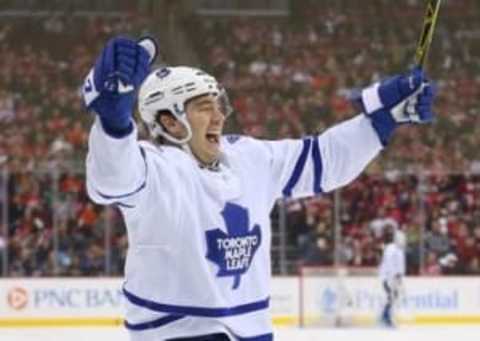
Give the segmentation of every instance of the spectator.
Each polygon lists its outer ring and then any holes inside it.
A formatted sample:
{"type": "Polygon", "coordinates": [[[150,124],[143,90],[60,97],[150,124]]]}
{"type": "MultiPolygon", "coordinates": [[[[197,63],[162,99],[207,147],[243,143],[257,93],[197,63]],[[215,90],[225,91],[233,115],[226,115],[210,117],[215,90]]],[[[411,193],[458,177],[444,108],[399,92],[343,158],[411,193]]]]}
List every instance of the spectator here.
{"type": "Polygon", "coordinates": [[[333,254],[332,249],[329,242],[326,238],[321,236],[318,236],[310,242],[307,246],[303,257],[305,265],[314,265],[318,266],[327,265],[333,265],[333,260],[332,258],[333,254]]]}
{"type": "Polygon", "coordinates": [[[448,229],[445,220],[440,219],[432,221],[432,229],[427,234],[425,241],[426,246],[429,251],[438,255],[443,255],[447,254],[450,250],[450,240],[448,234],[448,229]]]}
{"type": "Polygon", "coordinates": [[[442,272],[441,267],[439,263],[437,255],[435,252],[429,251],[426,256],[426,258],[425,265],[421,271],[421,275],[426,276],[437,276],[441,275],[442,272]]]}

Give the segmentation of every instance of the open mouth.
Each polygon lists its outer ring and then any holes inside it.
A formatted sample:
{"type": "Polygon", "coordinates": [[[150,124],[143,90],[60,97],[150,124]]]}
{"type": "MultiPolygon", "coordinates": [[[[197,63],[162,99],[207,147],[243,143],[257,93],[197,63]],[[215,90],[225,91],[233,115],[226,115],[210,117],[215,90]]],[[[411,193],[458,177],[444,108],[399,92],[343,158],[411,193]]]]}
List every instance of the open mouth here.
{"type": "Polygon", "coordinates": [[[206,135],[206,139],[211,143],[215,144],[219,144],[220,136],[219,134],[211,133],[207,133],[206,135]]]}

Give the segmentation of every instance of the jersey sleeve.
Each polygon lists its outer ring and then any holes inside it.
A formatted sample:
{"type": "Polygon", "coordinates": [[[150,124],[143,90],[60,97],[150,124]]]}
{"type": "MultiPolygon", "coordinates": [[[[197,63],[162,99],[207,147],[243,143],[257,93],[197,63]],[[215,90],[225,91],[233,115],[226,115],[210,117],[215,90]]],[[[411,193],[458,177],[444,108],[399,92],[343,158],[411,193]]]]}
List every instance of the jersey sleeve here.
{"type": "Polygon", "coordinates": [[[114,138],[105,133],[98,118],[96,118],[90,132],[89,141],[89,148],[86,163],[86,169],[87,191],[90,198],[96,203],[105,205],[110,204],[115,204],[121,207],[133,207],[135,203],[146,187],[146,182],[148,171],[145,149],[137,142],[137,132],[136,127],[133,132],[127,136],[122,138],[114,138]]]}
{"type": "Polygon", "coordinates": [[[359,115],[331,128],[319,136],[309,137],[302,140],[265,141],[270,158],[271,177],[275,182],[274,189],[276,197],[302,197],[334,190],[349,183],[357,177],[374,157],[378,155],[383,147],[368,118],[363,115],[359,115]]]}

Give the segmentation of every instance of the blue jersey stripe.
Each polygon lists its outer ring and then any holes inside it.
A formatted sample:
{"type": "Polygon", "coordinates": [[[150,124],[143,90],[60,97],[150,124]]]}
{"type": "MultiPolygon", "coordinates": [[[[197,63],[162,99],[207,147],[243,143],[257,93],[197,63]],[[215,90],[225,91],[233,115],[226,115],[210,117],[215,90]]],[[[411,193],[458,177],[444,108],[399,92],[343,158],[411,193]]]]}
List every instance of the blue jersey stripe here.
{"type": "Polygon", "coordinates": [[[216,308],[201,307],[183,306],[164,304],[141,298],[135,295],[123,288],[123,293],[130,303],[154,311],[165,313],[180,315],[185,315],[205,317],[225,317],[239,315],[269,308],[269,297],[263,300],[237,306],[216,308]]]}
{"type": "MultiPolygon", "coordinates": [[[[133,195],[139,192],[146,187],[146,182],[148,174],[148,163],[147,165],[145,150],[141,147],[140,146],[140,151],[145,163],[145,178],[143,182],[138,188],[131,192],[119,195],[109,195],[101,192],[97,190],[98,191],[96,191],[98,195],[105,199],[123,199],[133,195]]],[[[121,204],[118,202],[114,203],[117,204],[121,204]]]]}
{"type": "Polygon", "coordinates": [[[313,192],[316,194],[322,193],[323,191],[321,187],[321,183],[323,168],[320,151],[318,137],[315,137],[313,140],[312,156],[313,160],[314,170],[314,179],[313,192]]]}
{"type": "Polygon", "coordinates": [[[293,188],[298,182],[305,166],[309,152],[311,144],[311,139],[309,138],[303,140],[303,145],[301,153],[294,167],[293,173],[287,183],[282,192],[285,197],[290,197],[292,193],[293,188]]]}
{"type": "MultiPolygon", "coordinates": [[[[135,331],[141,331],[145,330],[158,328],[186,317],[182,315],[168,315],[155,320],[134,324],[130,323],[127,321],[124,322],[125,327],[130,330],[135,331]]],[[[273,333],[268,333],[270,334],[265,334],[257,336],[249,337],[242,337],[235,335],[239,341],[273,341],[273,333]]],[[[196,339],[200,340],[200,337],[188,338],[191,339],[196,339]]]]}
{"type": "Polygon", "coordinates": [[[140,323],[136,324],[129,323],[128,321],[125,321],[124,324],[127,329],[135,331],[140,331],[150,329],[158,328],[170,323],[176,321],[185,317],[186,316],[178,315],[168,315],[155,320],[140,323]]]}
{"type": "Polygon", "coordinates": [[[273,334],[269,333],[271,334],[266,334],[258,336],[250,337],[239,337],[238,335],[234,335],[238,338],[239,341],[273,341],[273,334]]]}

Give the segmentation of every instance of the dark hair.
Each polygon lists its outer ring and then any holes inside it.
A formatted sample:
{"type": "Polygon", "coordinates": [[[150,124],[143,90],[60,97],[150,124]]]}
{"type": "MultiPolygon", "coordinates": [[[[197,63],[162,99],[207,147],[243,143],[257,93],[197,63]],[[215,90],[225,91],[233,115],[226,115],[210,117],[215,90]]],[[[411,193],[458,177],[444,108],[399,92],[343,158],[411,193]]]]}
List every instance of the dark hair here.
{"type": "MultiPolygon", "coordinates": [[[[166,130],[166,129],[161,122],[160,118],[163,116],[167,115],[173,117],[175,120],[176,118],[175,117],[170,111],[166,110],[160,110],[162,111],[158,111],[156,115],[155,120],[159,125],[161,125],[164,130],[166,130]]],[[[171,144],[164,136],[160,135],[158,135],[155,139],[154,141],[155,143],[160,145],[171,144]]]]}

